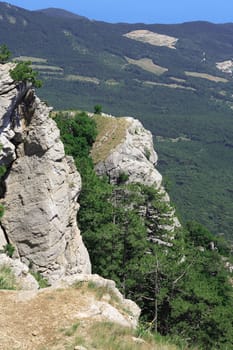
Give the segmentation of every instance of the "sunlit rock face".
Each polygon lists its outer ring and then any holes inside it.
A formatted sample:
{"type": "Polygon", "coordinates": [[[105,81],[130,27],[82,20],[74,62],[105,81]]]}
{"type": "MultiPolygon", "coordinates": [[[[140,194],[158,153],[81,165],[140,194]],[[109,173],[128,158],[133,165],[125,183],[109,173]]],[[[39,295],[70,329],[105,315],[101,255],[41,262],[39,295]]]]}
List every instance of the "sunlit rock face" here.
{"type": "Polygon", "coordinates": [[[116,148],[110,151],[107,157],[95,165],[96,172],[101,175],[107,175],[112,183],[117,183],[120,174],[125,173],[128,177],[128,182],[134,183],[138,182],[147,185],[153,185],[158,188],[161,187],[162,177],[155,167],[158,158],[153,146],[152,133],[144,128],[139,120],[129,117],[125,117],[126,125],[125,136],[116,148]]]}
{"type": "MultiPolygon", "coordinates": [[[[140,121],[131,117],[117,118],[104,114],[101,118],[112,118],[112,123],[109,123],[111,129],[116,128],[115,132],[106,129],[106,134],[99,137],[93,147],[92,153],[96,158],[96,154],[102,150],[105,155],[104,157],[97,157],[98,161],[95,162],[95,170],[99,175],[108,177],[110,183],[117,184],[121,182],[122,176],[124,177],[124,183],[138,183],[156,188],[161,195],[161,200],[166,202],[169,209],[166,215],[169,223],[162,226],[168,233],[171,238],[173,230],[181,225],[175,215],[175,211],[170,204],[170,199],[162,184],[162,176],[156,168],[158,157],[154,147],[152,135],[150,131],[144,128],[140,121]],[[113,139],[118,140],[117,144],[112,147],[113,139]],[[123,127],[124,132],[121,132],[123,127]],[[116,131],[121,129],[121,131],[116,131]]],[[[157,210],[152,208],[148,202],[147,206],[141,209],[141,215],[147,218],[151,223],[148,233],[153,241],[159,244],[170,244],[161,240],[160,237],[155,237],[154,235],[157,219],[157,210]]]]}
{"type": "Polygon", "coordinates": [[[1,225],[3,238],[15,246],[17,254],[21,260],[40,272],[52,282],[63,276],[76,273],[91,273],[91,267],[88,253],[83,243],[76,221],[76,217],[79,206],[77,201],[81,188],[81,178],[76,169],[72,158],[65,156],[63,144],[60,139],[60,133],[54,121],[49,117],[50,109],[36,96],[31,88],[25,87],[20,89],[12,81],[9,74],[12,64],[0,65],[1,76],[0,87],[0,142],[2,146],[0,158],[0,164],[6,165],[8,169],[2,186],[1,201],[5,208],[5,212],[1,225]]]}

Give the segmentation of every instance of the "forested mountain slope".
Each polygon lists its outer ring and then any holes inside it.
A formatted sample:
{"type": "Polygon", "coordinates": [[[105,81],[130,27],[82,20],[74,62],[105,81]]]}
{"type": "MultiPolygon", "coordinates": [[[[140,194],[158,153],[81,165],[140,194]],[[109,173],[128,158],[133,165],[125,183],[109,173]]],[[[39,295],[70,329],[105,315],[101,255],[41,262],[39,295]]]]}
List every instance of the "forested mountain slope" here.
{"type": "Polygon", "coordinates": [[[152,166],[155,162],[155,153],[151,146],[151,136],[138,121],[131,118],[115,118],[111,116],[101,115],[89,116],[73,112],[58,112],[55,119],[60,129],[66,152],[73,155],[76,164],[81,173],[83,186],[80,198],[80,208],[78,219],[83,238],[91,257],[93,272],[115,280],[123,295],[136,301],[142,310],[141,318],[154,331],[164,335],[179,335],[189,343],[203,350],[223,349],[230,350],[233,344],[232,333],[233,322],[231,313],[232,303],[232,262],[231,249],[224,240],[213,236],[207,229],[194,221],[182,228],[176,219],[168,198],[161,187],[161,178],[152,166]],[[91,148],[91,155],[87,155],[91,148]]]}
{"type": "MultiPolygon", "coordinates": [[[[232,311],[232,263],[231,248],[224,240],[214,236],[205,228],[195,222],[181,226],[170,203],[169,198],[162,185],[162,177],[155,168],[157,157],[153,147],[152,134],[138,121],[131,117],[117,118],[103,114],[69,111],[52,113],[50,108],[37,97],[34,88],[41,84],[27,63],[6,63],[9,53],[5,47],[0,47],[6,54],[1,69],[2,77],[0,88],[1,135],[0,232],[0,289],[14,289],[20,286],[31,290],[27,293],[15,293],[16,298],[24,298],[25,304],[18,302],[18,310],[38,310],[44,297],[58,302],[50,303],[52,315],[60,303],[68,322],[64,324],[72,338],[68,342],[73,348],[78,343],[89,345],[93,340],[86,336],[81,342],[77,329],[80,322],[88,332],[92,329],[81,321],[85,318],[116,321],[123,322],[124,326],[136,326],[140,310],[134,302],[123,299],[127,297],[137,302],[141,309],[142,328],[138,328],[138,335],[147,334],[146,343],[141,342],[142,346],[156,348],[152,339],[158,335],[170,336],[182,347],[192,345],[204,350],[230,350],[233,344],[232,331],[233,320],[232,311]],[[88,301],[83,310],[78,309],[75,303],[77,294],[74,290],[64,291],[67,283],[75,288],[86,287],[80,291],[87,297],[88,288],[96,291],[101,300],[88,301]],[[91,275],[89,253],[93,272],[114,280],[124,297],[115,290],[114,282],[104,281],[96,275],[91,275]],[[44,294],[36,291],[39,285],[48,286],[59,287],[58,293],[48,290],[44,294]],[[120,309],[113,301],[120,298],[120,309]],[[76,218],[82,233],[82,238],[77,227],[76,218]],[[74,301],[68,303],[69,295],[74,301]],[[77,202],[79,196],[80,209],[77,202]],[[62,292],[64,298],[59,297],[62,292]]],[[[45,345],[52,344],[54,337],[69,347],[64,338],[57,333],[58,322],[44,310],[43,314],[28,313],[25,322],[32,335],[24,336],[24,330],[18,323],[12,341],[31,343],[31,336],[36,337],[33,349],[43,340],[45,345]],[[41,326],[37,333],[30,327],[32,319],[41,326]],[[49,320],[53,326],[48,330],[43,319],[49,320]]],[[[136,348],[128,345],[125,338],[122,347],[114,337],[115,349],[136,348]]],[[[11,313],[11,306],[7,301],[4,305],[6,312],[11,313]]],[[[6,331],[11,340],[12,333],[6,321],[6,331]]],[[[105,349],[94,341],[96,348],[105,349]]],[[[6,300],[11,293],[5,291],[6,300]]],[[[10,345],[8,336],[5,345],[10,345]]]]}
{"type": "Polygon", "coordinates": [[[152,131],[159,155],[159,168],[168,180],[171,196],[183,221],[198,217],[200,221],[216,234],[223,233],[227,238],[232,238],[232,216],[233,150],[232,95],[233,85],[232,80],[233,24],[214,24],[206,22],[193,22],[174,25],[115,24],[93,21],[55,9],[31,12],[0,2],[0,19],[1,41],[7,44],[15,57],[31,60],[35,69],[39,71],[44,83],[39,95],[57,109],[77,108],[91,111],[96,103],[101,104],[106,112],[113,113],[118,116],[133,115],[143,121],[144,125],[152,131]]]}

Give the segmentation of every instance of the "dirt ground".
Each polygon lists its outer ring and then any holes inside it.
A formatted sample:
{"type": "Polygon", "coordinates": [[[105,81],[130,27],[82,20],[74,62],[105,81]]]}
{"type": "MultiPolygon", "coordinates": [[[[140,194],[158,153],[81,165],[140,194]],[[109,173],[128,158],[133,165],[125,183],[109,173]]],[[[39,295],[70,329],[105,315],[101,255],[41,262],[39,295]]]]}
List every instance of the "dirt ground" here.
{"type": "Polygon", "coordinates": [[[64,330],[74,324],[77,320],[76,314],[78,310],[85,308],[85,304],[90,303],[90,294],[83,294],[81,290],[71,289],[51,290],[49,289],[38,294],[32,291],[0,291],[0,350],[14,350],[18,349],[23,350],[65,349],[64,341],[64,330]]]}

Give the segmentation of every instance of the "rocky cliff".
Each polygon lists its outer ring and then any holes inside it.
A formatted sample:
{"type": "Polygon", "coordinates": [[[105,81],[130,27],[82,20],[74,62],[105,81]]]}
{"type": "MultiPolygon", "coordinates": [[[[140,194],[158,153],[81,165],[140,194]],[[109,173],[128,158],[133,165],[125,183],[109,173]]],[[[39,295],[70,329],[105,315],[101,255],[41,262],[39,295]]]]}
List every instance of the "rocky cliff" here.
{"type": "MultiPolygon", "coordinates": [[[[72,158],[65,155],[58,128],[50,115],[51,109],[39,100],[32,89],[26,85],[20,88],[11,78],[9,72],[15,66],[11,63],[0,66],[1,79],[0,84],[0,143],[2,147],[0,155],[0,163],[8,168],[1,184],[1,202],[5,209],[5,213],[1,222],[0,239],[1,247],[10,242],[16,249],[15,256],[32,268],[47,277],[51,283],[66,275],[78,273],[91,273],[91,267],[88,253],[84,245],[76,223],[76,216],[79,205],[77,201],[81,188],[81,181],[80,176],[76,169],[72,158]]],[[[103,114],[97,121],[99,133],[92,151],[96,172],[100,175],[107,175],[111,183],[117,184],[122,176],[127,183],[140,183],[155,187],[159,192],[164,194],[164,200],[169,204],[169,198],[162,186],[162,175],[156,170],[157,156],[154,147],[151,133],[143,127],[139,121],[131,117],[117,118],[103,114]]],[[[153,235],[157,228],[157,212],[149,203],[144,207],[140,209],[140,213],[148,218],[148,232],[155,242],[161,243],[161,238],[153,235]]],[[[172,208],[168,214],[171,224],[167,226],[168,231],[179,225],[172,208]]]]}
{"type": "Polygon", "coordinates": [[[157,163],[158,158],[153,145],[152,135],[151,132],[145,129],[139,120],[129,117],[117,119],[111,116],[106,115],[102,115],[102,119],[106,119],[105,123],[109,124],[109,130],[99,130],[99,136],[95,144],[92,152],[94,157],[96,172],[100,175],[107,175],[112,183],[116,184],[121,174],[126,174],[128,178],[128,182],[134,183],[138,182],[148,185],[153,185],[158,188],[161,188],[162,177],[155,167],[157,163]],[[112,139],[117,139],[116,145],[112,145],[112,139]],[[106,147],[106,144],[108,150],[105,154],[103,151],[106,147]],[[98,153],[104,156],[97,158],[97,153],[98,153]],[[110,124],[107,119],[110,118],[110,124]]]}
{"type": "MultiPolygon", "coordinates": [[[[138,183],[156,188],[161,195],[161,200],[165,202],[168,206],[168,213],[163,216],[167,217],[169,224],[163,226],[168,232],[173,231],[175,227],[179,227],[180,224],[170,203],[170,199],[162,184],[162,176],[156,168],[158,157],[154,147],[153,140],[151,132],[145,129],[139,120],[129,117],[116,118],[106,114],[102,114],[102,116],[96,118],[97,125],[99,133],[92,150],[92,155],[94,160],[96,173],[101,176],[105,175],[109,178],[109,182],[113,184],[119,184],[122,180],[126,183],[138,183]]],[[[170,245],[170,243],[165,242],[155,235],[158,230],[158,211],[149,201],[139,209],[139,214],[146,218],[148,223],[148,233],[155,243],[170,245]]],[[[125,192],[124,196],[128,196],[125,192]]]]}
{"type": "Polygon", "coordinates": [[[54,121],[49,117],[50,109],[38,99],[31,88],[27,87],[20,89],[12,80],[9,73],[14,64],[10,63],[0,66],[0,143],[2,147],[0,157],[0,164],[8,167],[1,186],[1,202],[5,208],[5,212],[1,224],[0,240],[1,244],[10,243],[16,248],[15,255],[32,268],[40,272],[52,282],[66,275],[77,273],[91,273],[91,267],[88,253],[83,243],[76,221],[76,216],[79,205],[77,201],[81,186],[80,176],[76,169],[72,158],[65,156],[63,144],[60,139],[59,131],[54,121]]]}

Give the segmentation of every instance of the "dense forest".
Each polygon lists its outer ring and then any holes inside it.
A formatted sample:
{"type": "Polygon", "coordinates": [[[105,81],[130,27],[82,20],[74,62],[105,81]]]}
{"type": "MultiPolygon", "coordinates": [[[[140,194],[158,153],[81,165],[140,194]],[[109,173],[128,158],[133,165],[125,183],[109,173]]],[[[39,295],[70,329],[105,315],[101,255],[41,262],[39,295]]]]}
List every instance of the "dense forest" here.
{"type": "Polygon", "coordinates": [[[229,246],[223,239],[212,235],[207,229],[197,222],[189,222],[174,231],[174,239],[170,241],[164,225],[169,223],[167,214],[171,208],[161,199],[161,195],[155,188],[137,184],[126,184],[126,177],[120,176],[117,186],[109,184],[106,178],[97,177],[94,171],[92,160],[89,155],[93,143],[97,134],[95,118],[90,118],[83,112],[71,117],[69,113],[57,113],[55,119],[61,131],[61,135],[67,154],[73,155],[77,168],[81,172],[83,186],[80,198],[81,209],[78,214],[78,220],[84,240],[91,257],[93,268],[93,272],[116,281],[118,287],[126,297],[131,298],[137,302],[142,309],[142,321],[154,331],[162,334],[175,336],[179,334],[188,344],[198,346],[198,349],[231,349],[233,345],[233,336],[232,332],[233,322],[232,310],[233,304],[233,295],[230,272],[226,269],[226,263],[231,261],[231,252],[229,246]],[[139,208],[150,206],[157,214],[157,220],[140,215],[139,208]],[[152,229],[155,234],[162,238],[167,237],[167,245],[159,245],[154,243],[149,232],[148,228],[152,229]]]}

